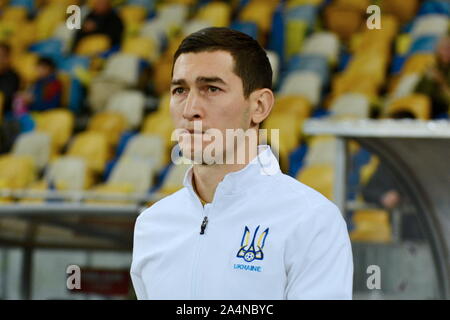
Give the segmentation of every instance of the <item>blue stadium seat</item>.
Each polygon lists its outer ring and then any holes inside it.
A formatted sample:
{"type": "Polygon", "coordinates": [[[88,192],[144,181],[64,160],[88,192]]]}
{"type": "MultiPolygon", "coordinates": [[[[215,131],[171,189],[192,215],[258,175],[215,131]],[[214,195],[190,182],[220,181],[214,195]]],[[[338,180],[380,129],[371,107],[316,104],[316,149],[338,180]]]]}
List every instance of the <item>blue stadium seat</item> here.
{"type": "Polygon", "coordinates": [[[327,58],[322,56],[316,55],[311,55],[299,54],[301,55],[296,55],[291,58],[288,64],[288,72],[295,71],[312,71],[318,73],[322,79],[322,83],[324,84],[328,83],[329,79],[329,70],[327,58]]]}
{"type": "Polygon", "coordinates": [[[156,1],[154,0],[128,0],[127,4],[130,5],[140,6],[145,8],[149,13],[153,12],[155,9],[156,1]]]}
{"type": "Polygon", "coordinates": [[[51,38],[51,39],[46,40],[32,44],[29,49],[30,51],[42,56],[51,58],[59,65],[63,58],[63,54],[62,50],[63,48],[63,44],[62,40],[58,39],[51,38]]]}
{"type": "Polygon", "coordinates": [[[35,11],[35,1],[33,0],[12,0],[9,2],[9,6],[16,6],[25,7],[30,15],[32,13],[35,11]]]}
{"type": "Polygon", "coordinates": [[[277,53],[280,60],[282,67],[285,61],[284,49],[285,35],[285,31],[284,16],[283,11],[284,7],[280,4],[276,9],[273,15],[272,24],[272,31],[269,38],[268,49],[277,53]]]}
{"type": "Polygon", "coordinates": [[[301,6],[296,6],[292,8],[287,11],[285,16],[286,20],[301,20],[306,22],[308,26],[308,30],[311,30],[314,26],[316,22],[318,8],[316,6],[310,5],[299,5],[301,6]]]}
{"type": "Polygon", "coordinates": [[[420,52],[421,53],[430,53],[435,52],[439,39],[439,37],[434,35],[425,35],[419,37],[415,39],[410,48],[408,54],[409,55],[415,54],[420,52]]]}
{"type": "Polygon", "coordinates": [[[239,31],[244,33],[250,36],[256,40],[258,39],[258,35],[259,35],[258,31],[258,27],[256,23],[251,22],[247,22],[235,21],[230,26],[231,29],[239,31]]]}
{"type": "Polygon", "coordinates": [[[424,2],[421,6],[419,10],[418,15],[433,14],[444,14],[450,16],[450,2],[447,0],[431,0],[424,2]]]}
{"type": "Polygon", "coordinates": [[[58,65],[59,69],[62,71],[68,72],[70,75],[75,76],[75,70],[77,67],[81,67],[85,69],[89,69],[90,60],[88,57],[82,56],[72,55],[61,61],[58,65]]]}

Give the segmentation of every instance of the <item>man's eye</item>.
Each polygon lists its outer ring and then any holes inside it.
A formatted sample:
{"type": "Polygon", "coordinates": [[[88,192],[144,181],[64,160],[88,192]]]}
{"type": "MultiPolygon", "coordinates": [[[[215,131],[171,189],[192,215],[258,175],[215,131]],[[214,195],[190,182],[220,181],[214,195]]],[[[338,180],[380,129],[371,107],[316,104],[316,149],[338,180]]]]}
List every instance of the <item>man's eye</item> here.
{"type": "Polygon", "coordinates": [[[176,88],[171,92],[174,94],[183,94],[184,92],[184,88],[180,87],[176,88]]]}
{"type": "Polygon", "coordinates": [[[209,86],[208,89],[208,91],[214,93],[220,91],[221,89],[217,87],[211,86],[209,86]]]}

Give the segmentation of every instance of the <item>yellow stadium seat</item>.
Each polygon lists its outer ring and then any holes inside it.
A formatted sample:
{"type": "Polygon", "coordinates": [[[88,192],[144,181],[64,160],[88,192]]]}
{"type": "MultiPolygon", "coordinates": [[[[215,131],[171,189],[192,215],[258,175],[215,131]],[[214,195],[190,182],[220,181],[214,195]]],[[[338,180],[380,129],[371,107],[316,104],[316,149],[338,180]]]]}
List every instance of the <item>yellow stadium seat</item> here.
{"type": "Polygon", "coordinates": [[[154,63],[159,56],[157,48],[155,43],[151,39],[142,37],[133,37],[127,39],[124,44],[121,51],[126,54],[134,55],[140,58],[154,63]]]}
{"type": "Polygon", "coordinates": [[[52,36],[57,26],[61,23],[65,21],[66,17],[66,12],[67,6],[61,1],[55,2],[49,4],[39,11],[38,15],[35,20],[36,22],[36,28],[35,32],[36,34],[37,40],[43,40],[47,39],[52,36]]]}
{"type": "Polygon", "coordinates": [[[421,94],[411,94],[411,95],[403,97],[396,99],[388,105],[385,111],[385,116],[389,117],[393,114],[400,111],[408,111],[415,115],[416,119],[426,120],[430,120],[431,110],[431,102],[429,97],[425,95],[421,94]]]}
{"type": "Polygon", "coordinates": [[[5,187],[9,189],[21,189],[25,188],[36,179],[36,167],[33,158],[29,156],[23,155],[17,155],[8,154],[0,156],[0,180],[5,187]]]}
{"type": "Polygon", "coordinates": [[[219,27],[226,27],[230,24],[231,9],[228,3],[222,2],[210,2],[199,9],[196,16],[196,19],[205,20],[209,22],[212,26],[219,27]]]}
{"type": "Polygon", "coordinates": [[[159,95],[163,94],[169,90],[170,88],[171,75],[172,67],[172,58],[168,58],[164,57],[157,62],[158,68],[155,68],[154,73],[153,79],[155,86],[155,90],[159,95]]]}
{"type": "Polygon", "coordinates": [[[18,28],[14,29],[13,34],[9,39],[9,43],[13,51],[13,55],[20,54],[26,51],[27,47],[33,43],[37,41],[36,32],[36,23],[33,21],[29,21],[27,22],[22,22],[18,28]]]}
{"type": "Polygon", "coordinates": [[[392,230],[391,226],[389,222],[389,213],[383,210],[372,209],[368,210],[359,210],[354,212],[353,219],[355,225],[355,229],[350,232],[350,237],[352,241],[376,242],[377,243],[387,243],[392,241],[392,230]]]}
{"type": "Polygon", "coordinates": [[[282,113],[284,114],[295,115],[296,118],[301,120],[305,119],[309,117],[311,112],[311,105],[308,100],[308,99],[302,96],[290,95],[285,95],[287,96],[276,97],[275,104],[272,109],[271,114],[277,114],[282,113]]]}
{"type": "Polygon", "coordinates": [[[396,54],[400,55],[404,55],[407,54],[412,42],[412,39],[410,35],[406,33],[402,34],[401,34],[397,37],[395,46],[396,54]]]}
{"type": "Polygon", "coordinates": [[[102,133],[107,137],[108,143],[112,146],[116,146],[122,134],[126,130],[127,122],[125,118],[121,113],[109,111],[103,111],[105,112],[100,112],[94,115],[89,122],[88,130],[102,133]]]}
{"type": "Polygon", "coordinates": [[[345,40],[350,39],[353,34],[360,28],[363,22],[363,16],[361,12],[357,10],[344,7],[335,4],[331,4],[325,8],[325,23],[328,28],[339,35],[339,37],[345,40]]]}
{"type": "Polygon", "coordinates": [[[377,86],[382,84],[384,82],[386,70],[387,62],[386,56],[381,55],[375,51],[371,51],[366,53],[355,56],[351,61],[345,71],[346,74],[352,76],[350,75],[365,76],[370,77],[377,86]]]}
{"type": "Polygon", "coordinates": [[[405,63],[402,69],[402,74],[417,73],[421,73],[425,71],[436,63],[436,58],[434,54],[430,53],[417,53],[408,58],[408,59],[405,63]]]}
{"type": "Polygon", "coordinates": [[[370,75],[366,75],[362,76],[357,74],[348,74],[344,73],[335,76],[332,81],[332,92],[330,102],[331,106],[335,99],[343,94],[348,93],[360,93],[371,99],[377,96],[378,88],[378,84],[370,75]]]}
{"type": "Polygon", "coordinates": [[[27,9],[23,7],[17,6],[9,6],[4,9],[2,16],[2,21],[11,21],[11,22],[20,24],[20,23],[25,21],[27,17],[27,9]]]}
{"type": "Polygon", "coordinates": [[[367,184],[369,180],[372,176],[377,168],[379,164],[379,158],[375,156],[371,156],[371,157],[368,163],[363,166],[360,170],[360,181],[361,185],[363,185],[367,184]]]}
{"type": "Polygon", "coordinates": [[[25,85],[30,84],[36,80],[37,74],[37,63],[39,58],[37,54],[27,52],[20,55],[12,56],[12,64],[15,69],[19,74],[25,85]]]}
{"type": "Polygon", "coordinates": [[[288,20],[286,28],[286,37],[287,39],[285,44],[286,48],[286,55],[288,59],[294,55],[300,52],[304,41],[307,29],[307,25],[305,21],[299,20],[288,20]]]}
{"type": "Polygon", "coordinates": [[[107,139],[103,133],[92,131],[85,131],[75,136],[72,142],[69,147],[67,154],[68,156],[84,158],[86,161],[89,169],[96,173],[100,173],[104,170],[106,163],[110,157],[110,151],[107,139]]]}
{"type": "Polygon", "coordinates": [[[408,22],[413,18],[417,11],[419,5],[418,0],[410,0],[406,1],[402,0],[382,0],[380,5],[382,14],[388,13],[395,15],[399,20],[402,23],[408,22]]]}
{"type": "Polygon", "coordinates": [[[240,13],[239,17],[240,21],[247,22],[253,22],[257,24],[259,29],[263,35],[267,33],[270,29],[272,22],[272,18],[273,12],[278,3],[275,1],[271,1],[251,0],[243,9],[240,13]]]}
{"type": "Polygon", "coordinates": [[[367,8],[371,3],[371,1],[369,0],[336,0],[332,3],[335,4],[345,8],[354,9],[365,13],[367,8]]]}
{"type": "Polygon", "coordinates": [[[123,6],[120,10],[120,15],[123,21],[126,25],[140,24],[144,21],[147,15],[147,11],[144,7],[135,5],[125,5],[127,6],[123,6]]]}
{"type": "Polygon", "coordinates": [[[72,113],[68,110],[64,109],[55,109],[52,110],[41,112],[36,122],[37,122],[36,130],[40,131],[45,132],[50,135],[52,143],[52,153],[54,154],[60,151],[62,147],[66,144],[72,134],[73,129],[74,125],[74,117],[72,113]]]}
{"type": "Polygon", "coordinates": [[[100,204],[105,204],[124,205],[132,203],[132,201],[120,199],[119,197],[133,194],[134,190],[134,186],[130,183],[107,183],[94,186],[89,190],[91,194],[97,198],[84,201],[87,203],[100,204]],[[118,195],[117,199],[113,198],[118,195]]]}
{"type": "Polygon", "coordinates": [[[319,192],[323,195],[330,200],[333,200],[334,171],[334,166],[323,164],[318,164],[305,167],[301,169],[297,176],[297,180],[305,184],[319,192]]]}
{"type": "Polygon", "coordinates": [[[325,1],[323,0],[288,0],[286,5],[288,9],[298,6],[303,5],[314,5],[318,6],[322,4],[325,1]]]}
{"type": "Polygon", "coordinates": [[[94,56],[99,54],[110,49],[110,39],[105,35],[99,34],[95,34],[82,38],[78,44],[75,52],[79,55],[90,56],[94,56]]]}

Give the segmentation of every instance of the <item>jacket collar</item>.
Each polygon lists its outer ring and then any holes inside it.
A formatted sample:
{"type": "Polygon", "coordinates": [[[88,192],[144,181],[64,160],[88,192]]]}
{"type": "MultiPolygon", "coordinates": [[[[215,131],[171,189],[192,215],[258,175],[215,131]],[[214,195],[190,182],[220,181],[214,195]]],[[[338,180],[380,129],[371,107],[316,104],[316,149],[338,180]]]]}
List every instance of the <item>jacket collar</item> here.
{"type": "MultiPolygon", "coordinates": [[[[215,193],[213,202],[219,196],[223,194],[227,195],[245,192],[252,186],[267,180],[267,176],[274,175],[280,172],[279,164],[269,145],[258,145],[258,155],[248,164],[240,170],[226,174],[223,179],[218,185],[215,193]]],[[[183,181],[183,185],[191,191],[197,197],[192,185],[193,165],[191,165],[186,172],[183,181]]]]}

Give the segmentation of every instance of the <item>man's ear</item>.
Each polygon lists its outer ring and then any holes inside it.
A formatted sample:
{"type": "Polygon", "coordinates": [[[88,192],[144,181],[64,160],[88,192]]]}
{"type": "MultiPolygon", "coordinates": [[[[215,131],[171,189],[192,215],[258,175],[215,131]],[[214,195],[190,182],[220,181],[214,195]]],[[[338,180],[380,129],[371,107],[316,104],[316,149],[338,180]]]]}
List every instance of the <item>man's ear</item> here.
{"type": "Polygon", "coordinates": [[[259,89],[252,92],[250,96],[251,106],[251,118],[252,126],[255,124],[259,124],[263,122],[269,115],[271,111],[274,104],[274,96],[273,91],[267,88],[262,88],[264,89],[259,89]]]}

